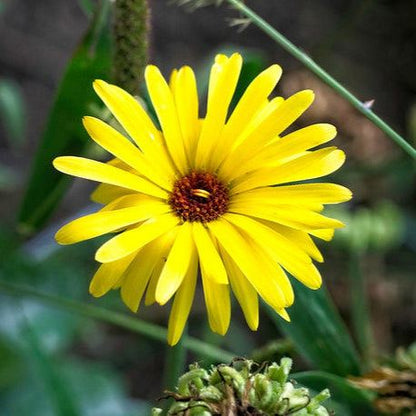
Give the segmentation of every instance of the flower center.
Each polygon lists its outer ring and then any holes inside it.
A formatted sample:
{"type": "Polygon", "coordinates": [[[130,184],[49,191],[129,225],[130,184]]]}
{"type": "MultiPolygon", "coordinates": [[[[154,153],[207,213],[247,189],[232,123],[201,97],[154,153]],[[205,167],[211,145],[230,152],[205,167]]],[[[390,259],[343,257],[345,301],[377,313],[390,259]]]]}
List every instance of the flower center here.
{"type": "Polygon", "coordinates": [[[227,187],[219,181],[215,174],[204,172],[192,172],[176,181],[169,199],[169,203],[173,210],[182,220],[192,222],[196,221],[205,222],[209,222],[215,220],[227,211],[229,200],[229,193],[227,187]]]}

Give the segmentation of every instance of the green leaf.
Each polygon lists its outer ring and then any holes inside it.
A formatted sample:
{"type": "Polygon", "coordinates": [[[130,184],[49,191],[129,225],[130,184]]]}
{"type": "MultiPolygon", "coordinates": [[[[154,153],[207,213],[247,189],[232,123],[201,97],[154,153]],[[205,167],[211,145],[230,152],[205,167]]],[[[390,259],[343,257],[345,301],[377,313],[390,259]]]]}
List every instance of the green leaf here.
{"type": "Polygon", "coordinates": [[[13,384],[20,376],[23,372],[24,368],[20,360],[19,353],[15,350],[14,346],[10,344],[9,340],[2,339],[0,332],[0,391],[1,391],[13,384]]]}
{"type": "Polygon", "coordinates": [[[375,414],[372,408],[369,395],[365,392],[353,386],[345,379],[335,375],[319,371],[309,371],[290,375],[294,380],[316,393],[326,388],[330,389],[331,399],[325,402],[325,407],[331,410],[334,410],[336,415],[349,416],[357,416],[361,415],[370,416],[375,414]]]}
{"type": "Polygon", "coordinates": [[[92,1],[93,0],[78,0],[78,3],[80,7],[83,11],[86,16],[90,18],[91,17],[93,16],[94,12],[94,5],[92,1]]]}
{"type": "Polygon", "coordinates": [[[23,315],[23,318],[26,324],[24,330],[21,335],[25,339],[36,368],[36,372],[41,378],[53,404],[57,415],[62,416],[76,416],[80,415],[78,408],[69,392],[60,372],[58,372],[51,359],[42,348],[38,340],[38,336],[23,315]]]}
{"type": "Polygon", "coordinates": [[[88,30],[81,42],[67,68],[61,83],[33,164],[32,172],[20,211],[19,220],[20,231],[27,234],[34,232],[45,222],[62,197],[70,182],[68,178],[55,170],[52,165],[53,159],[60,155],[80,155],[88,141],[88,137],[82,126],[81,119],[84,115],[89,113],[94,105],[99,105],[91,84],[95,78],[107,78],[110,66],[110,41],[108,28],[110,7],[109,0],[104,0],[100,4],[88,30]]]}
{"type": "Polygon", "coordinates": [[[317,368],[342,376],[349,375],[356,375],[360,373],[359,358],[350,336],[327,292],[324,288],[314,291],[309,289],[293,279],[293,284],[295,292],[295,303],[288,311],[292,321],[289,323],[280,318],[274,311],[267,307],[270,316],[284,334],[293,340],[296,349],[301,354],[317,368]]]}
{"type": "Polygon", "coordinates": [[[23,144],[26,126],[25,109],[23,98],[18,85],[10,80],[2,79],[4,80],[0,80],[0,118],[3,122],[6,130],[7,137],[12,148],[18,148],[23,144]]]}
{"type": "Polygon", "coordinates": [[[2,164],[0,164],[0,191],[8,191],[10,192],[15,191],[16,187],[18,183],[18,180],[16,171],[2,164]]]}

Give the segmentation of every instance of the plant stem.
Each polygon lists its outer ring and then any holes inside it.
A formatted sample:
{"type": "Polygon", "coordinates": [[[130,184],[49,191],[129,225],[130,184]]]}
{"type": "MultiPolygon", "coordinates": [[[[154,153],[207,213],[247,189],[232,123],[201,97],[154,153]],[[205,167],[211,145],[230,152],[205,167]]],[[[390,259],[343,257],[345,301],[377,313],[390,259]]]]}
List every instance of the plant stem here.
{"type": "MultiPolygon", "coordinates": [[[[30,297],[36,299],[45,304],[106,322],[113,324],[143,335],[149,338],[162,342],[166,342],[167,329],[154,324],[148,323],[137,318],[130,317],[122,313],[108,310],[104,308],[86,304],[81,302],[38,291],[32,288],[18,285],[0,280],[0,290],[14,296],[30,297]]],[[[235,355],[229,352],[203,342],[195,338],[188,336],[183,336],[183,345],[195,353],[205,357],[212,358],[219,362],[228,362],[232,360],[235,355]]]]}
{"type": "Polygon", "coordinates": [[[374,348],[374,344],[370,319],[369,306],[367,300],[367,293],[364,275],[362,274],[361,263],[362,257],[359,252],[352,250],[350,255],[349,262],[350,291],[351,303],[352,322],[359,349],[361,353],[364,362],[364,366],[368,370],[373,356],[374,348]]]}
{"type": "Polygon", "coordinates": [[[411,146],[405,139],[394,130],[383,120],[378,116],[369,108],[329,74],[323,69],[306,54],[297,47],[278,31],[248,7],[239,0],[225,0],[230,4],[251,20],[257,26],[288,52],[302,63],[323,81],[336,91],[344,98],[355,108],[371,121],[409,155],[416,160],[416,149],[411,146]]]}
{"type": "MultiPolygon", "coordinates": [[[[177,384],[179,378],[184,372],[186,360],[187,350],[182,337],[182,338],[174,347],[168,346],[166,347],[167,349],[165,356],[164,386],[164,389],[173,390],[177,384]]],[[[186,328],[183,334],[185,335],[186,328]]]]}
{"type": "Polygon", "coordinates": [[[132,94],[137,95],[140,89],[140,84],[148,58],[149,13],[148,0],[118,0],[114,2],[113,43],[113,74],[115,83],[132,94]]]}

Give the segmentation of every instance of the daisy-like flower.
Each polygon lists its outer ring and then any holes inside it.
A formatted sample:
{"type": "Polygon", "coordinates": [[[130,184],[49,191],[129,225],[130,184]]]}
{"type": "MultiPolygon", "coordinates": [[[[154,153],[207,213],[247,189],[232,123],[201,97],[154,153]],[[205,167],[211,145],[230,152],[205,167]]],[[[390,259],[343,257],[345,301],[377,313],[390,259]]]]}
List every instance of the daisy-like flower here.
{"type": "Polygon", "coordinates": [[[344,163],[345,154],[335,147],[314,148],[334,138],[337,130],[330,124],[315,124],[287,134],[282,134],[312,103],[314,96],[311,90],[300,91],[287,99],[281,97],[269,98],[281,75],[281,67],[272,65],[253,80],[229,116],[229,106],[237,84],[242,64],[241,55],[234,54],[230,57],[218,55],[211,69],[206,114],[203,119],[199,119],[198,96],[194,73],[187,65],[173,72],[168,84],[156,66],[146,67],[145,80],[160,126],[156,127],[142,106],[124,90],[100,80],[94,82],[94,89],[125,131],[125,135],[97,118],[84,117],[84,126],[94,141],[115,157],[107,163],[71,156],[58,157],[54,161],[55,168],[62,172],[102,183],[92,194],[93,200],[104,205],[100,211],[72,221],[57,232],[56,239],[60,244],[71,244],[108,233],[117,233],[98,249],[94,258],[101,264],[91,282],[90,291],[93,296],[102,296],[111,289],[119,288],[123,302],[136,313],[143,297],[145,304],[159,303],[163,305],[173,298],[168,327],[168,342],[173,345],[180,339],[191,308],[198,276],[200,271],[209,324],[214,333],[225,334],[230,323],[231,309],[230,291],[237,298],[249,327],[256,331],[259,321],[258,295],[284,319],[290,320],[286,310],[295,300],[288,273],[313,290],[321,286],[321,277],[312,260],[322,263],[323,259],[311,236],[330,241],[335,228],[344,226],[340,221],[321,215],[323,205],[350,200],[351,191],[339,185],[328,183],[296,183],[328,175],[344,163]]]}

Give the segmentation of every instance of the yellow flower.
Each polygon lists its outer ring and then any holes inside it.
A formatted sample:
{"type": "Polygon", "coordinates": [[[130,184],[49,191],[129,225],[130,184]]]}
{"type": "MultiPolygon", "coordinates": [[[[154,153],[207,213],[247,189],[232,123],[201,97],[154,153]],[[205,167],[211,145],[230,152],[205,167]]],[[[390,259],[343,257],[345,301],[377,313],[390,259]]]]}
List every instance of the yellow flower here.
{"type": "Polygon", "coordinates": [[[316,124],[281,135],[312,103],[314,96],[311,90],[300,91],[287,99],[280,97],[268,98],[281,76],[281,67],[272,65],[253,80],[229,117],[228,110],[240,74],[242,59],[238,53],[229,57],[219,54],[211,68],[206,116],[199,119],[197,87],[193,70],[186,66],[172,72],[169,85],[155,66],[149,65],[145,72],[146,83],[161,129],[157,128],[141,105],[124,90],[100,80],[94,82],[94,89],[124,129],[126,136],[99,119],[85,116],[83,124],[93,140],[116,157],[107,163],[69,156],[55,158],[54,165],[59,171],[101,183],[91,197],[95,201],[105,205],[99,212],[72,221],[57,232],[56,239],[60,244],[71,244],[108,233],[117,233],[99,248],[95,257],[101,265],[92,279],[90,290],[93,296],[102,296],[111,289],[119,288],[124,302],[133,311],[137,311],[143,295],[145,304],[156,302],[163,305],[174,297],[168,325],[168,342],[173,345],[179,340],[190,311],[200,270],[209,323],[214,332],[225,334],[229,325],[231,312],[230,295],[231,289],[240,304],[249,327],[256,331],[259,319],[258,295],[285,319],[290,320],[286,310],[295,300],[287,272],[313,290],[321,286],[321,276],[311,260],[324,261],[310,235],[330,241],[334,229],[344,225],[339,221],[322,215],[323,204],[339,203],[351,199],[351,191],[339,185],[327,183],[288,184],[329,175],[343,164],[346,155],[335,147],[312,149],[334,138],[337,130],[330,124],[316,124]]]}

